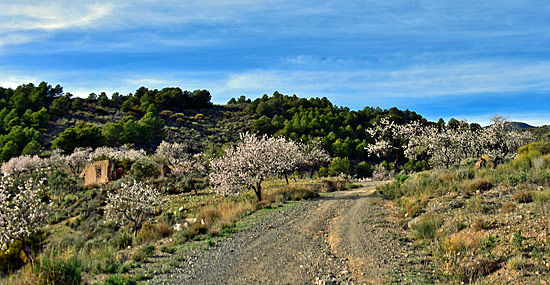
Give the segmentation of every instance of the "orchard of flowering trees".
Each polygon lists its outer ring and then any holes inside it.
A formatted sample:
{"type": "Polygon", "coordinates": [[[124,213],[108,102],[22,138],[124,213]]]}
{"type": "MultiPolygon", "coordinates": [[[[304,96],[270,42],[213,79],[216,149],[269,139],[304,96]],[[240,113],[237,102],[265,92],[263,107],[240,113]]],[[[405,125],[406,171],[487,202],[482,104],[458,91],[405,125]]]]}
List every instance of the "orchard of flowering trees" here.
{"type": "Polygon", "coordinates": [[[403,125],[397,125],[387,119],[383,119],[371,129],[367,131],[377,142],[365,148],[371,153],[381,156],[393,151],[397,153],[401,147],[406,157],[411,160],[421,160],[426,159],[432,167],[449,167],[468,158],[477,158],[487,154],[496,164],[512,156],[519,147],[528,143],[532,138],[530,133],[510,129],[507,118],[499,116],[491,118],[492,124],[486,128],[475,128],[463,121],[456,124],[443,125],[429,124],[425,125],[415,122],[403,125]]]}

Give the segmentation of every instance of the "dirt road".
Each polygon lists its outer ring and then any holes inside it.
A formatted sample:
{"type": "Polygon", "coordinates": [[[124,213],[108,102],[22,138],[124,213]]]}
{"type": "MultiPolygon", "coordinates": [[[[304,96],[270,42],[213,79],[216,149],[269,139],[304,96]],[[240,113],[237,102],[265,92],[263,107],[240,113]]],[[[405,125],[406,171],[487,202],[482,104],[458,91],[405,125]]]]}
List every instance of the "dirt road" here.
{"type": "Polygon", "coordinates": [[[415,253],[412,243],[405,238],[403,229],[392,221],[396,209],[387,205],[389,202],[372,194],[374,189],[373,185],[350,191],[331,193],[320,198],[304,202],[292,208],[278,212],[270,216],[254,227],[235,234],[230,238],[217,244],[208,250],[194,250],[183,253],[179,267],[169,273],[157,276],[150,283],[175,284],[336,284],[345,283],[354,284],[407,283],[430,282],[432,267],[420,253],[415,253]]]}

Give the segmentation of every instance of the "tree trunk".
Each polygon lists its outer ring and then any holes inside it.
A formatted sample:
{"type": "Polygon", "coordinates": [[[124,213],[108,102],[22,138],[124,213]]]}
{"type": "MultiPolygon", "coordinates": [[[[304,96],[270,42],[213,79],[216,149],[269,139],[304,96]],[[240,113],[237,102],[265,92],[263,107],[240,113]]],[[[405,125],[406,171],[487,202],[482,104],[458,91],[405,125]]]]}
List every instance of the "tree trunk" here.
{"type": "Polygon", "coordinates": [[[284,176],[287,184],[288,186],[289,182],[288,178],[287,173],[284,173],[284,176]]]}
{"type": "Polygon", "coordinates": [[[25,242],[25,240],[23,237],[21,240],[22,248],[25,254],[29,260],[31,264],[34,264],[34,258],[33,258],[31,249],[29,248],[25,242]]]}
{"type": "Polygon", "coordinates": [[[255,194],[256,192],[256,197],[258,197],[258,202],[261,202],[262,200],[262,182],[258,183],[258,184],[254,190],[255,194]]]}

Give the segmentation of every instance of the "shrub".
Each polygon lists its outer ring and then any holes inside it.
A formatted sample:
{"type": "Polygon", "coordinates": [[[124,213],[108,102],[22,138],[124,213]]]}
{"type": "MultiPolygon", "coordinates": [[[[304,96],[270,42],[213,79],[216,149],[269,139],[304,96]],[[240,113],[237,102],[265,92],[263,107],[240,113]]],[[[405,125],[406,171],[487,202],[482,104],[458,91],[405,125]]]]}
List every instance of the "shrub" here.
{"type": "Polygon", "coordinates": [[[129,231],[125,230],[120,230],[115,237],[112,242],[115,247],[120,249],[124,249],[128,247],[128,246],[132,246],[134,238],[133,234],[129,231]]]}
{"type": "Polygon", "coordinates": [[[422,213],[423,209],[423,203],[419,200],[415,200],[417,201],[411,201],[406,204],[406,216],[410,218],[414,218],[418,216],[422,213]]]}
{"type": "Polygon", "coordinates": [[[520,190],[513,194],[513,198],[519,203],[529,203],[533,201],[534,192],[529,190],[520,190]]]}
{"type": "Polygon", "coordinates": [[[533,196],[533,200],[535,203],[538,209],[544,214],[548,214],[549,210],[548,204],[550,201],[550,190],[544,190],[546,191],[539,192],[535,192],[533,196]]]}
{"type": "Polygon", "coordinates": [[[479,196],[475,196],[475,197],[470,198],[467,203],[467,208],[471,211],[477,213],[487,213],[489,209],[486,206],[483,198],[479,196]]]}
{"type": "Polygon", "coordinates": [[[454,270],[454,276],[457,280],[463,284],[466,283],[473,283],[479,278],[487,275],[500,269],[498,261],[482,258],[459,264],[457,266],[454,270]]]}
{"type": "Polygon", "coordinates": [[[160,174],[160,172],[157,166],[154,162],[149,159],[140,159],[133,163],[130,173],[135,179],[141,181],[148,178],[157,178],[160,174]]]}
{"type": "Polygon", "coordinates": [[[328,169],[324,167],[320,167],[318,171],[319,177],[327,177],[329,173],[328,174],[328,169]]]}
{"type": "Polygon", "coordinates": [[[82,265],[80,259],[69,251],[64,254],[59,254],[59,252],[52,250],[42,255],[39,261],[34,264],[34,271],[38,278],[38,284],[80,284],[82,280],[82,265]]]}
{"type": "Polygon", "coordinates": [[[508,201],[504,203],[501,209],[501,212],[504,213],[509,213],[513,211],[517,208],[517,204],[511,201],[508,201]]]}
{"type": "Polygon", "coordinates": [[[329,192],[342,191],[347,189],[346,184],[346,180],[344,179],[325,179],[324,178],[323,183],[325,186],[325,192],[329,192]]]}
{"type": "Polygon", "coordinates": [[[474,229],[476,231],[481,231],[481,230],[486,228],[489,226],[489,222],[481,218],[476,218],[472,224],[472,229],[474,229]]]}
{"type": "Polygon", "coordinates": [[[413,237],[417,239],[432,239],[437,231],[442,225],[442,220],[440,216],[435,214],[431,214],[421,218],[421,220],[416,223],[412,228],[413,232],[413,237]]]}
{"type": "Polygon", "coordinates": [[[522,270],[526,267],[527,263],[527,261],[524,257],[520,255],[518,255],[511,257],[507,262],[507,267],[512,270],[522,270]]]}
{"type": "Polygon", "coordinates": [[[474,192],[477,190],[485,190],[483,191],[489,190],[492,186],[492,185],[487,179],[481,178],[477,178],[477,179],[467,182],[466,187],[466,188],[468,191],[469,192],[474,192]]]}
{"type": "Polygon", "coordinates": [[[348,174],[350,173],[351,165],[349,159],[350,158],[346,158],[334,157],[331,162],[330,162],[328,167],[328,171],[331,176],[336,176],[340,174],[341,173],[348,174]]]}

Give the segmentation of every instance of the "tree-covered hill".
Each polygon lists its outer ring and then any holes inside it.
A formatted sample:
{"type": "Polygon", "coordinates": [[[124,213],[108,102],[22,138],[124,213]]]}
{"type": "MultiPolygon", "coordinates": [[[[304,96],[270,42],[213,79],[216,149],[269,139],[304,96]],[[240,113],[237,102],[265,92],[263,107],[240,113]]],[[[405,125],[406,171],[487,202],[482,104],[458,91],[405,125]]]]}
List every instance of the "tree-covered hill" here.
{"type": "Polygon", "coordinates": [[[44,81],[37,85],[31,83],[18,86],[14,89],[0,87],[0,162],[22,154],[37,154],[52,148],[60,148],[69,153],[76,147],[95,147],[104,145],[115,146],[132,143],[135,147],[153,150],[162,140],[173,141],[186,141],[195,152],[208,147],[217,146],[236,140],[240,132],[249,130],[254,117],[243,111],[244,105],[218,106],[211,104],[211,96],[208,90],[189,91],[178,88],[165,88],[161,90],[152,90],[142,87],[132,94],[123,95],[116,93],[109,96],[105,93],[91,94],[86,99],[75,97],[58,85],[53,87],[44,81]]]}
{"type": "MultiPolygon", "coordinates": [[[[395,108],[385,109],[367,106],[361,110],[352,110],[332,104],[327,98],[301,98],[295,95],[284,95],[278,92],[252,100],[243,96],[229,101],[227,105],[212,105],[210,92],[206,90],[187,91],[177,87],[168,87],[160,90],[141,87],[133,93],[124,95],[117,92],[109,95],[103,92],[99,94],[92,93],[86,98],[75,97],[58,85],[53,87],[44,81],[36,85],[31,83],[21,85],[14,89],[0,87],[0,163],[22,154],[38,154],[57,147],[68,153],[77,147],[117,146],[128,144],[147,150],[154,150],[162,140],[188,143],[193,152],[214,151],[224,144],[236,141],[242,132],[251,131],[263,134],[282,136],[307,143],[319,138],[332,157],[338,158],[339,171],[363,175],[371,173],[373,165],[385,160],[404,164],[408,161],[400,150],[381,157],[370,155],[365,148],[375,140],[365,131],[385,118],[398,125],[416,122],[441,126],[447,124],[441,118],[437,123],[429,122],[419,114],[413,111],[395,108]],[[363,167],[362,173],[351,169],[357,165],[363,167]]],[[[447,122],[448,127],[458,127],[461,123],[454,118],[447,122]]],[[[529,129],[543,138],[547,132],[543,129],[529,129]]],[[[471,128],[479,128],[479,124],[471,124],[471,128]]]]}

